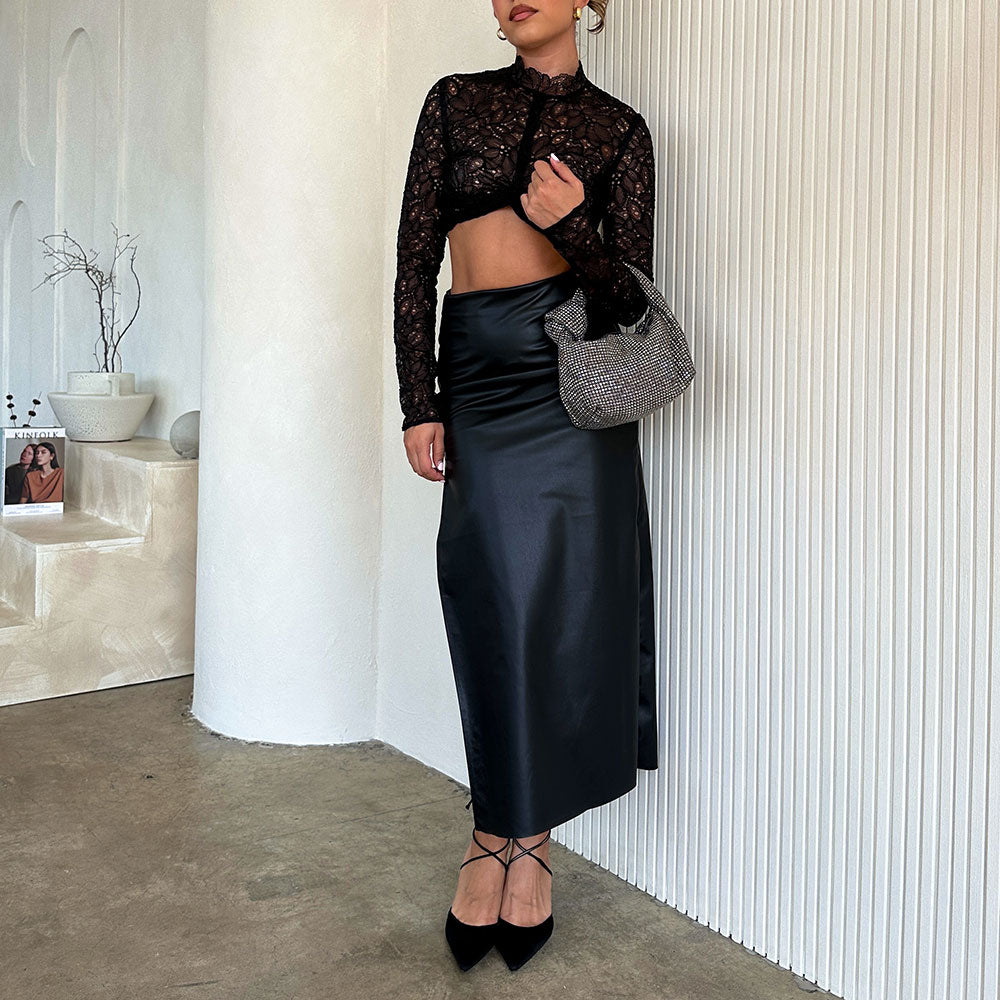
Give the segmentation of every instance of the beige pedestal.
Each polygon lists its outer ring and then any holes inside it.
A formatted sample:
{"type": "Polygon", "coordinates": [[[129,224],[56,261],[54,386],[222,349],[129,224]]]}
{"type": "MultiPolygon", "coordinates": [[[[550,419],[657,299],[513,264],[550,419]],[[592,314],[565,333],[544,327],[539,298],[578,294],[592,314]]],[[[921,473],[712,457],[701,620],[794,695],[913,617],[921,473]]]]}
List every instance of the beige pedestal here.
{"type": "Polygon", "coordinates": [[[138,437],[126,442],[98,443],[67,441],[65,513],[0,518],[0,706],[193,673],[198,462],[180,459],[165,440],[138,437]]]}

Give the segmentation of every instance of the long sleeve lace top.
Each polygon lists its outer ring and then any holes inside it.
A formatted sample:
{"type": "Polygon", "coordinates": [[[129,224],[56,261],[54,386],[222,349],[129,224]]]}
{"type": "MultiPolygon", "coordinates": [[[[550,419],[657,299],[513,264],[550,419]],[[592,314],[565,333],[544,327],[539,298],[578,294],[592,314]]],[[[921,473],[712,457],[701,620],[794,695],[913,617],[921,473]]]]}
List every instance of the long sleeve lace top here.
{"type": "Polygon", "coordinates": [[[404,430],[413,424],[440,420],[440,394],[435,391],[437,282],[448,232],[458,223],[509,205],[521,219],[546,236],[570,266],[586,295],[590,328],[605,333],[613,322],[627,327],[640,319],[647,305],[644,295],[625,260],[653,278],[654,156],[650,132],[641,114],[588,80],[581,62],[575,73],[549,76],[525,64],[519,54],[510,65],[497,69],[448,75],[436,80],[426,95],[415,128],[403,194],[397,237],[397,267],[394,288],[394,343],[404,430]],[[539,227],[525,215],[520,198],[528,189],[535,159],[547,159],[553,151],[583,183],[585,200],[551,226],[539,227]]]}

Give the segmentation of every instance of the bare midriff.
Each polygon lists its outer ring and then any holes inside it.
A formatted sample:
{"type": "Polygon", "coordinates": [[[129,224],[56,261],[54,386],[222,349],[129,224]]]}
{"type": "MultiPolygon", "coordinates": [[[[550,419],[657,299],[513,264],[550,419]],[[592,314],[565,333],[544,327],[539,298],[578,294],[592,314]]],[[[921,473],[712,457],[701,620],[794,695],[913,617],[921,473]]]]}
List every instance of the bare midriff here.
{"type": "Polygon", "coordinates": [[[570,265],[543,235],[524,222],[509,205],[478,217],[464,221],[453,227],[447,235],[453,286],[448,290],[455,294],[482,289],[505,287],[528,283],[569,270],[570,265]]]}

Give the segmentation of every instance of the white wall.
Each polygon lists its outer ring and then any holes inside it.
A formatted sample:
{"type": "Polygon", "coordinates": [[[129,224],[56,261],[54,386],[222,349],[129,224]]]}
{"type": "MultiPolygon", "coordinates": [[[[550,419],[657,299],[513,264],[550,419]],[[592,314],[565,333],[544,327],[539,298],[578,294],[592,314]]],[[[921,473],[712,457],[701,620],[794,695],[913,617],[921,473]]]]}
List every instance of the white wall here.
{"type": "MultiPolygon", "coordinates": [[[[643,445],[657,568],[661,766],[617,805],[602,807],[554,831],[556,838],[710,927],[850,1000],[992,1000],[1000,994],[1000,686],[998,682],[1000,446],[998,71],[997,0],[819,4],[753,0],[646,5],[624,0],[610,6],[608,31],[581,49],[588,76],[644,111],[656,141],[658,162],[657,277],[689,334],[699,375],[682,400],[644,423],[643,445]]],[[[438,489],[412,475],[402,453],[388,307],[385,322],[385,461],[378,734],[406,751],[465,782],[458,717],[434,576],[433,544],[440,504],[438,489]]],[[[497,40],[489,11],[453,2],[419,23],[393,4],[389,80],[396,94],[404,77],[413,85],[392,111],[388,142],[385,301],[391,294],[392,245],[406,152],[423,87],[448,71],[505,64],[513,52],[497,40]]]]}
{"type": "MultiPolygon", "coordinates": [[[[416,4],[391,4],[387,7],[385,168],[383,310],[381,324],[383,383],[383,481],[379,594],[377,736],[467,785],[468,777],[456,693],[444,629],[436,575],[435,544],[442,495],[440,485],[418,477],[409,466],[402,444],[401,419],[392,335],[396,237],[407,162],[419,108],[431,84],[445,73],[505,65],[515,57],[510,44],[495,37],[496,23],[488,3],[475,6],[454,1],[421,7],[418,18],[416,4]]],[[[446,252],[439,279],[438,316],[442,292],[450,287],[450,258],[446,252]]]]}
{"type": "MultiPolygon", "coordinates": [[[[138,434],[165,437],[177,415],[200,406],[202,319],[202,98],[204,10],[203,0],[179,0],[168,5],[108,0],[77,0],[71,4],[42,0],[0,0],[0,387],[0,394],[15,393],[19,423],[25,422],[31,396],[42,399],[34,426],[57,424],[44,394],[65,388],[66,370],[98,368],[92,351],[99,334],[96,303],[90,286],[78,275],[33,290],[50,267],[38,238],[64,228],[108,267],[114,240],[112,223],[137,237],[136,270],[143,288],[138,316],[120,343],[121,368],[137,373],[137,388],[157,394],[138,434]]],[[[126,271],[121,271],[122,309],[131,316],[136,292],[126,271]]]]}

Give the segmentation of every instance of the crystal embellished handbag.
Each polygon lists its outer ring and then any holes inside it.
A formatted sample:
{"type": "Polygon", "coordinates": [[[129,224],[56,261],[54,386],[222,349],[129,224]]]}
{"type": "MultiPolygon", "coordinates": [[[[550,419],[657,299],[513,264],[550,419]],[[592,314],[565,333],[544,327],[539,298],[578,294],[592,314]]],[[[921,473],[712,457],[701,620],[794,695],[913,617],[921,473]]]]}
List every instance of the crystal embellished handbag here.
{"type": "Polygon", "coordinates": [[[601,429],[640,419],[674,399],[689,385],[695,373],[686,337],[662,295],[648,276],[632,264],[624,262],[636,277],[646,296],[649,306],[630,332],[611,332],[596,338],[586,338],[588,323],[585,292],[578,287],[572,296],[545,314],[545,332],[558,346],[559,394],[572,423],[581,429],[601,429]]]}

